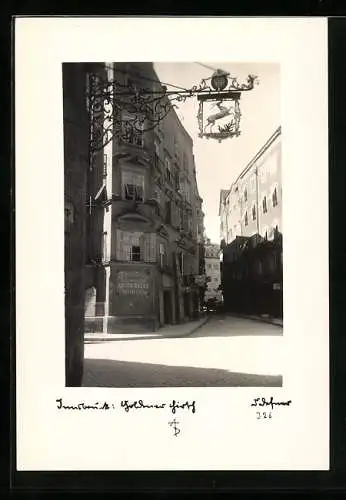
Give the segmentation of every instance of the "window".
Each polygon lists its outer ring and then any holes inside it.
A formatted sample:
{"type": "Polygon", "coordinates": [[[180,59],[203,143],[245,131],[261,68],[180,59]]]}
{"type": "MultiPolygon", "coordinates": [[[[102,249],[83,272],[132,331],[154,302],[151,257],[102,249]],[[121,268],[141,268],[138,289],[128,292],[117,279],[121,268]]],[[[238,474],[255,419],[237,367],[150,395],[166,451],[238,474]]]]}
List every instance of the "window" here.
{"type": "Polygon", "coordinates": [[[256,219],[256,207],[257,206],[253,205],[252,210],[252,220],[255,221],[256,219]]]}
{"type": "Polygon", "coordinates": [[[173,178],[171,168],[171,164],[169,159],[167,158],[165,159],[166,171],[167,181],[172,184],[173,180],[173,178]]]}
{"type": "Polygon", "coordinates": [[[143,201],[144,197],[144,175],[126,171],[123,171],[123,198],[127,200],[143,201]]]}
{"type": "Polygon", "coordinates": [[[245,227],[246,226],[248,225],[248,215],[246,210],[244,220],[245,227]]]}
{"type": "Polygon", "coordinates": [[[132,246],[130,250],[130,260],[133,261],[140,261],[141,259],[141,250],[140,246],[132,246]]]}
{"type": "Polygon", "coordinates": [[[123,126],[122,135],[122,139],[129,144],[136,145],[134,146],[142,147],[144,142],[143,139],[143,131],[144,125],[143,121],[141,121],[139,117],[127,113],[123,115],[122,128],[123,126]]]}
{"type": "Polygon", "coordinates": [[[174,174],[174,180],[175,188],[178,192],[180,188],[180,181],[179,172],[176,170],[174,174]]]}
{"type": "Polygon", "coordinates": [[[184,264],[183,253],[181,252],[179,253],[178,254],[178,268],[180,272],[180,274],[183,274],[184,268],[184,264]]]}
{"type": "Polygon", "coordinates": [[[172,211],[171,202],[170,200],[166,202],[166,222],[169,224],[171,224],[172,218],[172,211]]]}
{"type": "Polygon", "coordinates": [[[244,201],[247,202],[248,198],[247,188],[245,188],[244,191],[244,201]]]}
{"type": "Polygon", "coordinates": [[[103,261],[106,262],[109,260],[107,244],[107,232],[104,232],[103,235],[103,261]]]}
{"type": "Polygon", "coordinates": [[[128,231],[116,230],[116,259],[122,261],[136,262],[140,261],[149,262],[156,262],[156,234],[154,233],[132,232],[128,231]]]}
{"type": "Polygon", "coordinates": [[[264,215],[266,212],[267,214],[267,201],[266,196],[264,196],[262,202],[262,207],[264,215]]]}
{"type": "Polygon", "coordinates": [[[277,189],[275,186],[272,196],[272,201],[273,207],[277,206],[278,204],[277,189]]]}
{"type": "Polygon", "coordinates": [[[163,267],[165,263],[165,245],[164,243],[160,243],[159,248],[160,263],[161,267],[163,267]]]}

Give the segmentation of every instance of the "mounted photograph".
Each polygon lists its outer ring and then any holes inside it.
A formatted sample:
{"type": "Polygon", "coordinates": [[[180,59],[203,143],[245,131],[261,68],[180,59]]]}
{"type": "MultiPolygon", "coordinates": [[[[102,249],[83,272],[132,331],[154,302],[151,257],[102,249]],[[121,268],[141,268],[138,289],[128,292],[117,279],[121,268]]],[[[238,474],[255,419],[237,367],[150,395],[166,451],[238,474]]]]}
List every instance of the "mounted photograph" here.
{"type": "Polygon", "coordinates": [[[283,252],[280,93],[280,65],[274,62],[231,62],[67,62],[62,64],[64,165],[65,257],[65,383],[67,387],[283,387],[283,252]]]}

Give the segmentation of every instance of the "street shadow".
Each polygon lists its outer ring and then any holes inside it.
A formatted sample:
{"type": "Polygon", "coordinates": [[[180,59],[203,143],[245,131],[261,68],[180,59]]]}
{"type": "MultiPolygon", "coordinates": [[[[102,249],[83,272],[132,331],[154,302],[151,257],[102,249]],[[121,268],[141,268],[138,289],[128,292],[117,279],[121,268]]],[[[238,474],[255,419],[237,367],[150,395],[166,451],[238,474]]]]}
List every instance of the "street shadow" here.
{"type": "Polygon", "coordinates": [[[232,372],[222,369],[200,368],[181,366],[171,366],[159,364],[146,363],[123,361],[104,359],[85,359],[84,375],[83,382],[84,387],[146,388],[155,387],[282,387],[282,375],[266,375],[232,372]]]}

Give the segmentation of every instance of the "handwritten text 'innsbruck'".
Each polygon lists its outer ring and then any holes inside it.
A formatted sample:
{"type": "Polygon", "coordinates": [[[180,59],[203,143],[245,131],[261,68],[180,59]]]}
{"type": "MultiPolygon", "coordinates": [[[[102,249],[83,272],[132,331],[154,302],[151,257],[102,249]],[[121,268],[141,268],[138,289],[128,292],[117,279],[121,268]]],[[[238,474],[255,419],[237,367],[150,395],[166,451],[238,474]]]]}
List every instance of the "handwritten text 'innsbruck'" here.
{"type": "Polygon", "coordinates": [[[77,404],[69,404],[64,402],[62,398],[56,400],[58,410],[75,410],[79,411],[88,410],[99,410],[108,411],[115,410],[118,408],[122,408],[125,412],[129,412],[133,410],[150,409],[159,410],[167,408],[174,414],[179,410],[189,410],[194,414],[196,411],[196,401],[191,401],[180,402],[173,399],[171,402],[150,403],[146,403],[141,399],[136,401],[124,400],[117,404],[104,402],[87,403],[83,401],[77,404]]]}

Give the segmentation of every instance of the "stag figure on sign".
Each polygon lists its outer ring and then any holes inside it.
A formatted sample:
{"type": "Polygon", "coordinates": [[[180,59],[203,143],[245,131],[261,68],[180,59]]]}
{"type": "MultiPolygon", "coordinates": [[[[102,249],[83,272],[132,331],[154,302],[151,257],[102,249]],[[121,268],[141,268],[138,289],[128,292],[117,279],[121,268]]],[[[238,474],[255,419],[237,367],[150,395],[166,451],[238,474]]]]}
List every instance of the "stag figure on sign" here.
{"type": "Polygon", "coordinates": [[[228,107],[222,105],[222,101],[220,101],[216,103],[216,106],[221,110],[217,113],[210,115],[207,119],[207,123],[204,130],[206,132],[207,127],[209,126],[209,132],[211,133],[216,121],[227,116],[231,115],[232,111],[232,105],[228,107]]]}

